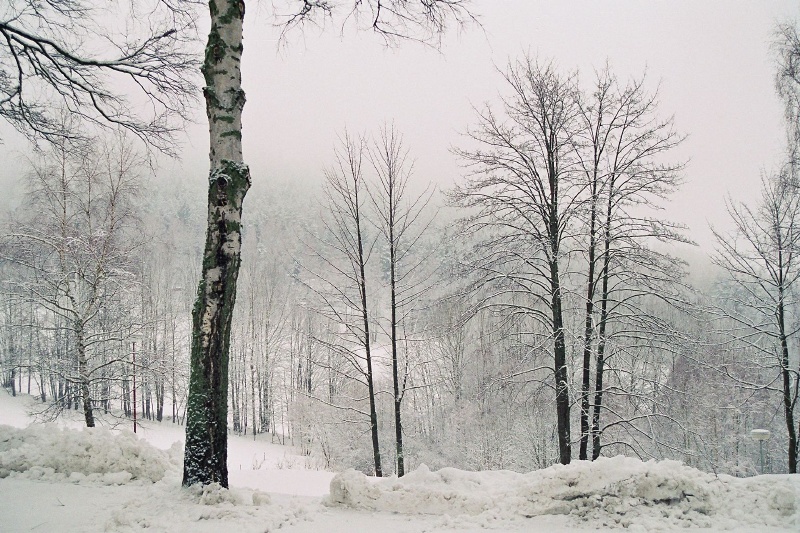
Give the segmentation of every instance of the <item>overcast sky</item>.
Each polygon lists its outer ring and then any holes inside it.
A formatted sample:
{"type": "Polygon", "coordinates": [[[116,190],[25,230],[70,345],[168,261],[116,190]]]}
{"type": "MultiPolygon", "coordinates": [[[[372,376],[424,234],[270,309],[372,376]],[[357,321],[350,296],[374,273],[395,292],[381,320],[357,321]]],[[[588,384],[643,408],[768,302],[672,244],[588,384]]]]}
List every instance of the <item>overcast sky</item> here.
{"type": "MultiPolygon", "coordinates": [[[[389,50],[371,33],[340,35],[337,27],[294,35],[289,45],[278,52],[265,12],[249,18],[245,31],[244,84],[249,98],[244,117],[245,159],[250,163],[255,179],[315,175],[329,161],[337,133],[345,127],[355,131],[374,130],[385,120],[394,120],[417,161],[416,178],[449,187],[459,176],[459,167],[448,149],[460,142],[460,134],[475,120],[472,105],[480,106],[507,90],[495,69],[527,51],[556,61],[564,70],[579,69],[587,82],[607,59],[620,77],[639,76],[646,68],[653,87],[660,82],[662,114],[674,115],[677,128],[690,136],[675,157],[689,160],[682,189],[667,208],[666,217],[688,224],[695,239],[706,247],[711,241],[708,222],[725,225],[724,196],[744,200],[754,197],[762,170],[778,167],[783,151],[782,112],[773,87],[774,62],[770,44],[776,21],[800,18],[800,4],[794,1],[542,2],[527,0],[476,0],[475,7],[484,27],[449,33],[440,52],[410,42],[389,50]]],[[[195,137],[197,145],[205,149],[202,129],[195,137]]]]}
{"type": "MultiPolygon", "coordinates": [[[[416,179],[449,188],[459,178],[459,168],[448,148],[460,144],[460,134],[476,120],[472,107],[495,101],[506,89],[495,68],[527,52],[555,61],[566,71],[579,68],[585,81],[608,60],[619,77],[640,76],[646,68],[653,88],[660,82],[661,114],[675,116],[676,129],[689,135],[675,159],[689,159],[683,189],[675,195],[664,217],[690,225],[692,236],[705,248],[712,244],[707,222],[725,226],[724,197],[745,200],[756,196],[761,170],[778,167],[784,147],[781,108],[773,87],[774,61],[769,46],[776,21],[800,19],[800,5],[795,1],[667,1],[542,2],[531,0],[475,0],[474,9],[483,25],[449,33],[439,51],[409,41],[389,50],[375,34],[347,32],[342,38],[338,26],[292,33],[289,43],[279,49],[265,3],[249,6],[245,28],[244,85],[247,96],[244,118],[245,161],[250,164],[254,180],[305,179],[318,176],[330,159],[337,134],[346,127],[355,132],[375,130],[385,121],[394,121],[416,160],[416,179]]],[[[207,132],[201,107],[198,125],[190,127],[180,174],[198,176],[197,185],[202,188],[207,170],[207,132]]]]}

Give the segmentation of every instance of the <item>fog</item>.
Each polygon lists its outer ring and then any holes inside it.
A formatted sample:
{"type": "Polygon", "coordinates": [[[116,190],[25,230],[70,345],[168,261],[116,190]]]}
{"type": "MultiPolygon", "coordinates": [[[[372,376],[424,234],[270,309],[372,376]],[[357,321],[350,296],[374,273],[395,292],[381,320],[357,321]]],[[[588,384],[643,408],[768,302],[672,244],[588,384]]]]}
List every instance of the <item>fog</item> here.
{"type": "MultiPolygon", "coordinates": [[[[474,3],[479,24],[449,31],[438,48],[411,41],[387,44],[376,34],[329,22],[290,31],[281,41],[280,19],[266,2],[250,7],[245,25],[244,86],[248,99],[243,118],[245,158],[257,183],[318,180],[331,159],[334,142],[346,127],[352,132],[375,131],[384,122],[395,122],[416,161],[416,181],[448,189],[463,173],[450,149],[464,142],[462,135],[475,120],[475,109],[496,101],[506,89],[498,69],[525,53],[556,62],[564,71],[578,70],[584,83],[591,83],[594,70],[608,63],[621,78],[640,76],[646,71],[651,88],[659,88],[662,116],[674,115],[677,129],[689,136],[673,156],[688,161],[684,174],[685,183],[666,208],[665,218],[688,225],[692,238],[706,250],[714,246],[708,224],[725,229],[727,221],[723,199],[746,200],[759,185],[762,172],[777,168],[783,153],[782,109],[774,90],[774,58],[770,48],[775,22],[798,17],[800,10],[795,2],[686,1],[663,3],[618,2],[599,4],[592,2],[549,3],[509,0],[503,2],[481,1],[474,3]]],[[[201,99],[197,99],[195,123],[187,126],[180,161],[162,161],[158,179],[179,175],[197,185],[198,198],[204,198],[208,139],[201,99]]],[[[0,128],[5,164],[0,170],[6,200],[15,198],[17,179],[23,165],[19,156],[29,151],[21,137],[4,124],[0,128]]]]}

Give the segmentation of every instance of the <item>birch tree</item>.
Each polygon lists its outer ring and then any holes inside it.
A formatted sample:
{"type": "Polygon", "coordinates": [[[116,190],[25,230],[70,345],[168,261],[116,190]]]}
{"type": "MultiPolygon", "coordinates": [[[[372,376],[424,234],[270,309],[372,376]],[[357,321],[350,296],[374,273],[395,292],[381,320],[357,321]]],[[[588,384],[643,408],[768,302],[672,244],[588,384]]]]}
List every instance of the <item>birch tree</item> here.
{"type": "Polygon", "coordinates": [[[111,306],[132,305],[125,294],[137,277],[134,255],[139,244],[134,233],[137,221],[133,202],[139,192],[141,159],[121,137],[116,145],[108,146],[101,152],[87,150],[78,153],[66,143],[55,145],[48,158],[38,163],[31,176],[29,202],[37,216],[22,221],[6,238],[8,251],[6,257],[21,267],[26,275],[17,281],[18,297],[28,299],[53,317],[50,327],[68,332],[70,337],[70,365],[62,369],[65,380],[78,390],[86,426],[95,426],[95,383],[102,380],[107,369],[123,356],[104,358],[100,354],[104,345],[124,337],[131,324],[107,320],[111,306]]]}
{"type": "Polygon", "coordinates": [[[242,27],[245,5],[240,1],[224,0],[210,3],[211,25],[202,71],[205,81],[204,94],[210,134],[210,163],[207,230],[201,277],[192,316],[193,327],[183,480],[183,485],[218,483],[224,487],[228,486],[227,465],[228,361],[232,320],[240,260],[242,203],[251,183],[249,168],[243,163],[241,119],[245,98],[241,85],[242,27]]]}

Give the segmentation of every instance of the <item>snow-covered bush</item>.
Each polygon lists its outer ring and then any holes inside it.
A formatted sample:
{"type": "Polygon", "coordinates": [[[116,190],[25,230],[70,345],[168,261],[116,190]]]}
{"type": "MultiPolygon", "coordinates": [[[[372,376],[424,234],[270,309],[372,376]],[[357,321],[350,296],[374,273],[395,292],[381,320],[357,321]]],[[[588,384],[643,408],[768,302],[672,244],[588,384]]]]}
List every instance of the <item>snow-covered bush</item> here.
{"type": "Polygon", "coordinates": [[[51,425],[33,425],[23,429],[0,425],[0,479],[13,474],[29,478],[44,479],[68,479],[74,482],[86,481],[107,484],[122,484],[134,480],[156,482],[177,467],[177,449],[171,453],[160,450],[128,431],[116,433],[104,428],[87,428],[80,430],[61,428],[51,425]]]}

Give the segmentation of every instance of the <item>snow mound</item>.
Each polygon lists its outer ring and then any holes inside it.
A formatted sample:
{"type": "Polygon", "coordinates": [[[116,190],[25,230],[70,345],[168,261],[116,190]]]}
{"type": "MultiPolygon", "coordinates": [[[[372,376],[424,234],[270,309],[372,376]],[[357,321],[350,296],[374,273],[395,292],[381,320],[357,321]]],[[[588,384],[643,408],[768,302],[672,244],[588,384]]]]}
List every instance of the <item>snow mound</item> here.
{"type": "Polygon", "coordinates": [[[631,527],[647,530],[671,529],[678,527],[698,527],[735,528],[743,523],[761,526],[785,526],[800,525],[800,483],[790,476],[762,476],[744,479],[709,474],[686,466],[677,461],[646,461],[620,456],[612,458],[601,458],[593,462],[579,461],[567,466],[558,465],[525,474],[506,471],[471,472],[448,468],[433,472],[423,465],[401,478],[373,480],[354,470],[338,474],[331,482],[327,504],[371,510],[418,514],[472,515],[479,524],[494,520],[514,520],[542,515],[568,515],[574,519],[608,527],[631,527]]]}
{"type": "Polygon", "coordinates": [[[318,512],[319,505],[293,501],[283,505],[272,503],[269,495],[258,490],[246,489],[226,489],[215,483],[204,486],[196,484],[188,488],[181,487],[179,478],[170,478],[150,485],[136,497],[115,506],[105,524],[105,531],[132,532],[146,530],[154,532],[183,533],[195,533],[229,531],[240,533],[262,533],[281,529],[312,520],[318,512]]]}
{"type": "Polygon", "coordinates": [[[153,482],[159,481],[169,472],[175,471],[180,450],[174,448],[167,452],[155,448],[129,431],[116,433],[104,428],[64,429],[51,425],[33,425],[23,429],[0,425],[0,479],[13,475],[27,478],[58,481],[65,480],[76,483],[98,483],[108,485],[126,484],[134,480],[153,482]]]}
{"type": "Polygon", "coordinates": [[[244,501],[237,492],[229,490],[223,487],[218,483],[212,483],[208,485],[202,485],[198,483],[188,488],[189,494],[201,505],[217,505],[222,504],[241,505],[244,501]]]}

